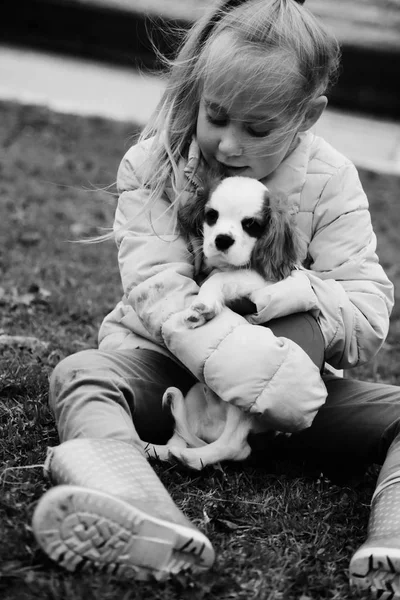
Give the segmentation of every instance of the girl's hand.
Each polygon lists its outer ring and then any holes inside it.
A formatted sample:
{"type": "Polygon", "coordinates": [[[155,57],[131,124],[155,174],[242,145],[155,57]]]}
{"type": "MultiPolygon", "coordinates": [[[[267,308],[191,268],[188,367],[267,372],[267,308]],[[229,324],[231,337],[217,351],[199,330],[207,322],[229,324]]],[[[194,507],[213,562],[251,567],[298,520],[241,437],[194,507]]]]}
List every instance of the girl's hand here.
{"type": "Polygon", "coordinates": [[[235,312],[241,315],[248,315],[253,314],[257,312],[257,307],[255,303],[247,297],[242,297],[244,298],[239,298],[234,300],[228,304],[229,308],[235,312]]]}

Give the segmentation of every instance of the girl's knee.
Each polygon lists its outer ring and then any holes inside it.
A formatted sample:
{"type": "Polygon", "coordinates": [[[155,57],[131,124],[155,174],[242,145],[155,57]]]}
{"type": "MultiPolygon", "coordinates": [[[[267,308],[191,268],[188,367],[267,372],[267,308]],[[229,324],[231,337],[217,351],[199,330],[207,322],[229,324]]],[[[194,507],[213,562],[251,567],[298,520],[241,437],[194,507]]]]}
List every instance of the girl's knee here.
{"type": "Polygon", "coordinates": [[[49,386],[49,402],[51,407],[53,408],[56,401],[60,396],[63,388],[67,383],[70,384],[84,368],[85,364],[92,363],[95,355],[98,351],[94,349],[89,349],[70,355],[59,362],[54,369],[50,377],[49,386]]]}
{"type": "Polygon", "coordinates": [[[275,336],[280,337],[284,337],[290,339],[302,348],[319,368],[322,369],[324,362],[325,345],[323,336],[319,325],[316,319],[310,313],[298,313],[270,321],[266,325],[271,329],[275,336]]]}

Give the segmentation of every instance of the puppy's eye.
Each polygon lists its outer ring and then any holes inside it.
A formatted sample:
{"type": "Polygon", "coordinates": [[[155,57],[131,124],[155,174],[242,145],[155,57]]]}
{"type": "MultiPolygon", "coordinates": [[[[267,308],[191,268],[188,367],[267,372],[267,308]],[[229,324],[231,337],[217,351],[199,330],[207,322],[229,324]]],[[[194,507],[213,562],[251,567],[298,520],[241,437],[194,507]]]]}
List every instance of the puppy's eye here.
{"type": "Polygon", "coordinates": [[[211,226],[213,225],[217,222],[219,214],[215,209],[207,209],[205,213],[205,221],[207,225],[211,226]]]}
{"type": "Polygon", "coordinates": [[[251,218],[247,218],[242,220],[242,225],[243,229],[246,233],[252,237],[256,237],[257,238],[261,236],[263,231],[263,226],[257,221],[251,218]]]}

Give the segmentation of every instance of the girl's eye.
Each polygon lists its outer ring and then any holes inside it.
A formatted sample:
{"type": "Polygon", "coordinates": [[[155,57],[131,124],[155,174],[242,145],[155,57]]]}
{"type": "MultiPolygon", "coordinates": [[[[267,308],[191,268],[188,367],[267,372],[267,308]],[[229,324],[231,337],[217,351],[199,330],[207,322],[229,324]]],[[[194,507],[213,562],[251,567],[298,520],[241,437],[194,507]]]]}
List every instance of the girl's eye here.
{"type": "Polygon", "coordinates": [[[254,137],[258,138],[262,138],[267,137],[269,136],[272,130],[270,128],[268,129],[259,129],[249,126],[248,129],[249,134],[254,137]]]}
{"type": "Polygon", "coordinates": [[[217,222],[219,214],[215,209],[208,209],[205,213],[205,221],[208,226],[212,226],[213,225],[217,222]]]}
{"type": "Polygon", "coordinates": [[[247,218],[242,220],[242,227],[245,232],[252,237],[256,237],[256,238],[260,237],[263,231],[263,228],[261,224],[257,221],[251,218],[247,218]]]}
{"type": "Polygon", "coordinates": [[[207,112],[206,115],[207,120],[214,125],[219,126],[225,126],[227,123],[227,118],[225,115],[212,112],[207,112]]]}
{"type": "Polygon", "coordinates": [[[219,126],[223,126],[227,124],[227,119],[224,117],[215,117],[208,114],[207,115],[207,120],[214,125],[219,126]]]}

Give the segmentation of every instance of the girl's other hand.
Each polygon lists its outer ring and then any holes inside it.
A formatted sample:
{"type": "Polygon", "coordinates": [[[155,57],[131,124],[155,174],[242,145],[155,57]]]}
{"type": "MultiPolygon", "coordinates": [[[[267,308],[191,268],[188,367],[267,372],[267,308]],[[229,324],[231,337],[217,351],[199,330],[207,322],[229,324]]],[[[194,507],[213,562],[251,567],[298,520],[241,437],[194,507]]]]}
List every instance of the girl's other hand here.
{"type": "Polygon", "coordinates": [[[247,315],[255,313],[257,309],[256,305],[247,297],[236,299],[229,303],[229,308],[235,312],[241,315],[247,315]]]}

